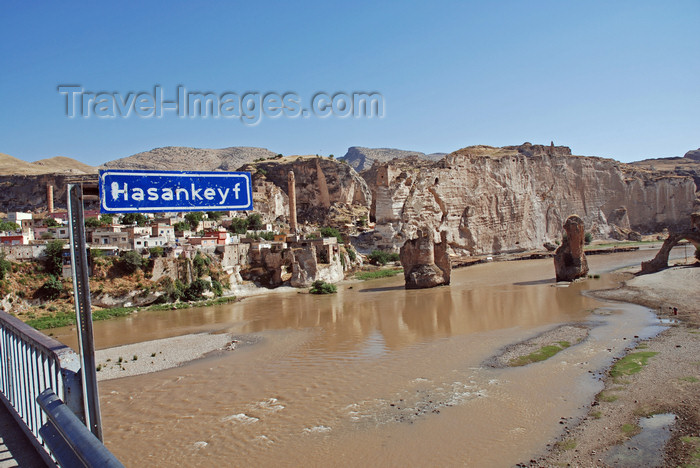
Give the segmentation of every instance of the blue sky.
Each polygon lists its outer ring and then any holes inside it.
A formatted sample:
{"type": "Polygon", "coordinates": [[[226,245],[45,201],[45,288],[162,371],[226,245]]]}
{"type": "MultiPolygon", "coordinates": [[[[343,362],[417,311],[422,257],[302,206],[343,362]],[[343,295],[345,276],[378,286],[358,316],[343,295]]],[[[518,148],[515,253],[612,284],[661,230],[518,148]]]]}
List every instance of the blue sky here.
{"type": "Polygon", "coordinates": [[[199,147],[258,146],[286,154],[344,154],[349,146],[391,147],[429,152],[448,152],[477,143],[498,146],[529,142],[572,146],[573,154],[595,155],[630,161],[651,157],[679,156],[700,146],[700,1],[662,1],[554,1],[444,2],[164,2],[0,2],[0,151],[27,161],[62,155],[95,165],[160,146],[190,146],[199,147]],[[295,92],[305,104],[316,92],[380,92],[384,98],[383,118],[263,117],[256,126],[228,118],[179,118],[173,112],[161,118],[129,118],[65,117],[65,99],[56,86],[75,83],[87,91],[119,94],[150,92],[160,84],[166,99],[174,97],[179,84],[191,91],[280,93],[295,92]]]}

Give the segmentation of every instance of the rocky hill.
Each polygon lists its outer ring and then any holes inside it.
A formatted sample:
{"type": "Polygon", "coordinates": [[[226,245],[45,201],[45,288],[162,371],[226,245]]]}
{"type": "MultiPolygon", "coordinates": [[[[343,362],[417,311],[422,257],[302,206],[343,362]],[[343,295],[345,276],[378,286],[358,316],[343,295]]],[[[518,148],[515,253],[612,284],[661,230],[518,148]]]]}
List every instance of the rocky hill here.
{"type": "Polygon", "coordinates": [[[212,171],[234,171],[241,166],[257,159],[267,159],[275,156],[276,154],[264,148],[250,147],[233,147],[218,149],[214,149],[183,147],[162,147],[105,163],[102,168],[117,169],[168,170],[184,171],[189,170],[212,171]]]}
{"type": "Polygon", "coordinates": [[[690,159],[695,161],[700,162],[700,148],[696,150],[694,150],[688,151],[684,156],[684,158],[690,159]]]}
{"type": "Polygon", "coordinates": [[[569,148],[526,144],[501,148],[478,146],[461,149],[434,163],[412,166],[404,159],[382,164],[374,170],[376,231],[366,240],[368,245],[396,249],[424,226],[447,231],[447,239],[454,252],[467,255],[510,252],[541,247],[543,243],[561,238],[562,224],[569,215],[577,214],[584,220],[586,229],[601,238],[631,231],[649,232],[686,225],[693,208],[696,188],[693,178],[669,173],[660,175],[612,160],[594,157],[572,156],[569,148]]]}
{"type": "Polygon", "coordinates": [[[341,159],[345,161],[358,172],[371,168],[375,161],[382,163],[398,158],[417,157],[423,159],[436,161],[445,156],[445,153],[434,153],[426,155],[426,153],[388,148],[378,148],[350,147],[345,155],[341,159]]]}
{"type": "Polygon", "coordinates": [[[6,154],[0,153],[0,175],[28,175],[51,174],[96,174],[97,168],[85,164],[73,159],[65,157],[55,157],[34,162],[28,162],[18,159],[6,154]]]}
{"type": "Polygon", "coordinates": [[[649,174],[664,175],[675,175],[693,177],[698,191],[700,191],[700,149],[688,151],[683,157],[660,158],[648,159],[631,163],[632,167],[648,172],[649,174]]]}

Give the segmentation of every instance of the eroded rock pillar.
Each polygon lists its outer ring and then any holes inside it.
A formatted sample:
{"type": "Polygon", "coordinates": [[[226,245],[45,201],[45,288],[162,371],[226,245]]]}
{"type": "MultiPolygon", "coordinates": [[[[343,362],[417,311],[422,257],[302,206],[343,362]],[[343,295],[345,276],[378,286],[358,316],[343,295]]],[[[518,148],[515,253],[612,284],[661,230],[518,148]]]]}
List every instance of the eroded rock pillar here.
{"type": "Polygon", "coordinates": [[[586,257],[583,249],[585,233],[583,220],[577,215],[571,215],[565,222],[563,226],[566,232],[566,236],[555,253],[554,260],[556,276],[556,281],[572,281],[578,278],[586,276],[589,270],[586,257]]]}
{"type": "Polygon", "coordinates": [[[433,239],[433,231],[428,228],[418,229],[416,239],[407,240],[400,250],[400,260],[404,269],[405,289],[414,289],[429,288],[450,283],[451,269],[450,261],[447,252],[446,232],[441,232],[441,242],[436,244],[433,239]]]}

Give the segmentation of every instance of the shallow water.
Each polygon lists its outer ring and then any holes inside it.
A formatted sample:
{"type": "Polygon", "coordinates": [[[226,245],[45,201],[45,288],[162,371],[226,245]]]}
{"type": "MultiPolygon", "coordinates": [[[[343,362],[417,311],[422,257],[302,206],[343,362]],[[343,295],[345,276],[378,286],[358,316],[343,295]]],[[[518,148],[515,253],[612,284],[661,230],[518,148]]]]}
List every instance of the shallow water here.
{"type": "MultiPolygon", "coordinates": [[[[658,331],[653,314],[643,307],[621,304],[605,304],[580,294],[585,289],[615,286],[614,278],[607,274],[563,288],[554,286],[551,260],[483,264],[454,271],[451,287],[405,291],[400,277],[341,286],[337,295],[326,296],[286,293],[249,298],[238,303],[208,308],[142,313],[126,319],[94,323],[98,348],[197,331],[223,331],[260,337],[258,344],[163,372],[103,382],[100,389],[106,445],[128,466],[446,466],[508,466],[531,459],[561,432],[560,417],[579,417],[601,385],[594,374],[633,343],[632,336],[649,336],[658,331]],[[570,321],[593,324],[589,338],[546,361],[522,368],[492,369],[482,363],[504,347],[570,321]]],[[[589,257],[592,273],[601,273],[654,256],[652,251],[589,257]]],[[[56,334],[70,343],[70,333],[65,330],[56,334]]]]}
{"type": "Polygon", "coordinates": [[[677,417],[671,413],[665,413],[651,416],[647,418],[641,418],[639,424],[641,432],[620,445],[610,449],[606,456],[606,463],[615,467],[634,468],[643,466],[651,468],[663,466],[664,447],[671,437],[671,428],[677,417]]]}

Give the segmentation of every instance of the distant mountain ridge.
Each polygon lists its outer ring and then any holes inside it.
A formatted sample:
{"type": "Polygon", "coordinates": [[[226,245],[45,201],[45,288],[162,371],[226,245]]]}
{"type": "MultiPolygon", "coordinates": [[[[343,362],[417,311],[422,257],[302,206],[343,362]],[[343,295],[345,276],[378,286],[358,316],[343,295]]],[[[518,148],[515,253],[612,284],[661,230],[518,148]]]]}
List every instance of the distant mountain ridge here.
{"type": "Polygon", "coordinates": [[[215,149],[167,146],[155,149],[105,163],[101,168],[112,169],[172,170],[227,171],[234,171],[243,165],[260,158],[265,159],[273,157],[277,154],[264,148],[254,147],[234,147],[215,149]]]}
{"type": "Polygon", "coordinates": [[[375,161],[382,163],[396,158],[417,157],[423,159],[435,161],[442,159],[447,153],[438,153],[426,154],[421,152],[401,150],[392,148],[370,148],[354,146],[349,148],[346,154],[341,158],[345,161],[358,172],[371,168],[375,161]]]}
{"type": "Polygon", "coordinates": [[[41,160],[34,162],[27,162],[0,152],[0,175],[33,175],[50,174],[54,173],[59,174],[74,174],[78,175],[85,174],[96,174],[97,168],[88,165],[70,158],[60,156],[41,160]]]}

